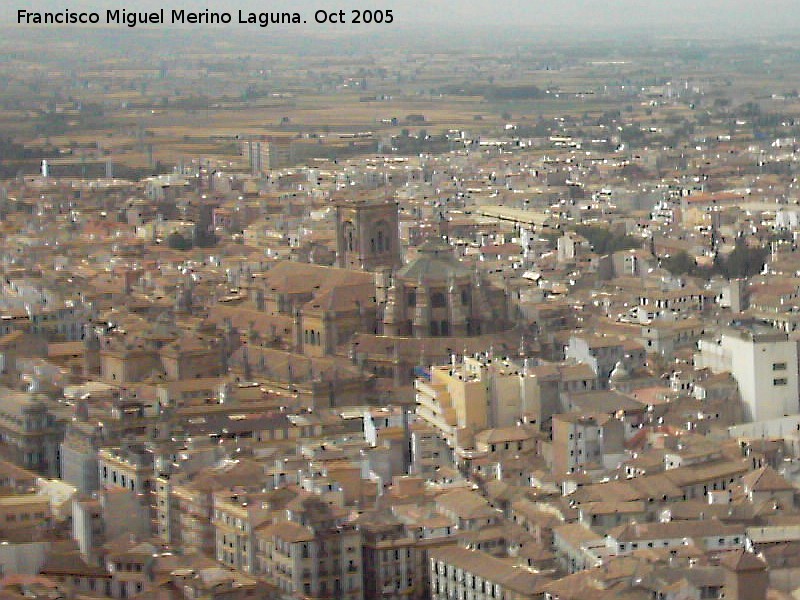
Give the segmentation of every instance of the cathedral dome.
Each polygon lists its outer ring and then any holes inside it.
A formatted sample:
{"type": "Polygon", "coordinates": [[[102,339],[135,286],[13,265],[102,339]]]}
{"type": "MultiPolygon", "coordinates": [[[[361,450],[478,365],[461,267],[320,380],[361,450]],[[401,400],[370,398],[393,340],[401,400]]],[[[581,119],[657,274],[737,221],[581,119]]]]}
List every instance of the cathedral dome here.
{"type": "Polygon", "coordinates": [[[471,277],[472,270],[456,258],[451,247],[442,241],[436,240],[429,240],[418,248],[416,258],[397,271],[396,277],[403,280],[423,281],[427,283],[436,282],[446,282],[452,278],[471,277]]]}

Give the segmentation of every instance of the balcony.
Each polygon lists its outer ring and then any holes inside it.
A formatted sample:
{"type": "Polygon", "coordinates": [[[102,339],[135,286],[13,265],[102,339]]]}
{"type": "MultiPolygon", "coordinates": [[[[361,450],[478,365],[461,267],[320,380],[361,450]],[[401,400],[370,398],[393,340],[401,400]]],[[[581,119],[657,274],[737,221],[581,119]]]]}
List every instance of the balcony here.
{"type": "Polygon", "coordinates": [[[424,381],[417,379],[414,384],[415,388],[418,392],[417,396],[423,395],[427,396],[432,399],[436,399],[442,393],[446,394],[446,390],[442,389],[438,389],[432,385],[424,381]]]}
{"type": "Polygon", "coordinates": [[[417,414],[446,435],[455,435],[455,418],[452,423],[448,422],[442,415],[430,410],[429,408],[420,405],[417,410],[417,414]]]}

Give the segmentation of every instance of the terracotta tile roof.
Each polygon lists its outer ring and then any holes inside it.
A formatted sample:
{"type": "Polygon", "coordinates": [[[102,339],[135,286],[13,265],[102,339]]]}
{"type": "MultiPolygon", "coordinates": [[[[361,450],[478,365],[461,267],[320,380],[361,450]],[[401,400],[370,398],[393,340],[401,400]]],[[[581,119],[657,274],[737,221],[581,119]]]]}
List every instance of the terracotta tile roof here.
{"type": "Polygon", "coordinates": [[[290,543],[294,543],[306,541],[312,541],[315,537],[313,532],[308,528],[290,521],[286,521],[268,525],[259,529],[259,536],[264,537],[274,537],[290,543]]]}
{"type": "Polygon", "coordinates": [[[742,483],[748,491],[766,492],[783,491],[794,491],[795,487],[788,481],[768,465],[748,473],[741,477],[742,483]]]}

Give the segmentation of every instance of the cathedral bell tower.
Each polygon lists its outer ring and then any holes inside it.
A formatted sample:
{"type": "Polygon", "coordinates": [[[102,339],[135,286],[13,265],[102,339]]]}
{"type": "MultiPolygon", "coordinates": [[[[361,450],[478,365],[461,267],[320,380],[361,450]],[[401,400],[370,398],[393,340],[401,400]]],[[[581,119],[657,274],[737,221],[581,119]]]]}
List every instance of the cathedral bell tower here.
{"type": "Polygon", "coordinates": [[[340,201],[336,205],[336,262],[338,267],[370,271],[398,268],[401,264],[399,233],[398,205],[396,201],[383,199],[356,199],[340,201]]]}

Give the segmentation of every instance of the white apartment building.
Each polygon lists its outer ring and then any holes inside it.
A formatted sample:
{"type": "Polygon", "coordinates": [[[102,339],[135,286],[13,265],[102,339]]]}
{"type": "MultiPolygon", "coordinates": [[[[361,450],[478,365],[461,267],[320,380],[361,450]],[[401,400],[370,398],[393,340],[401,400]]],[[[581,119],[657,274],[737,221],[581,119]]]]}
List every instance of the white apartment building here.
{"type": "Polygon", "coordinates": [[[798,377],[798,357],[797,342],[788,339],[787,334],[760,323],[741,323],[736,326],[724,329],[718,337],[701,340],[698,344],[699,351],[695,356],[696,368],[709,368],[715,373],[730,372],[736,381],[745,407],[746,419],[754,421],[773,419],[800,412],[798,377]]]}

